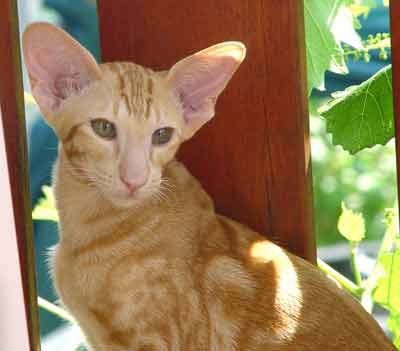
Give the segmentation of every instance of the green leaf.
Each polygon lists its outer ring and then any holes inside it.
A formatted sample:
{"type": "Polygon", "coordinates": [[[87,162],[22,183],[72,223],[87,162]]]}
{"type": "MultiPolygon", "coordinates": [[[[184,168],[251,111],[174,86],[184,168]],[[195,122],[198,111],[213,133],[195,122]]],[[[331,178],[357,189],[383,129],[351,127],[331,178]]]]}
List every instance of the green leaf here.
{"type": "Polygon", "coordinates": [[[385,212],[385,217],[384,222],[386,227],[386,231],[379,251],[375,269],[376,268],[383,272],[380,277],[373,295],[375,301],[381,304],[391,312],[391,314],[400,315],[400,245],[398,231],[398,213],[397,209],[387,209],[385,212]]]}
{"type": "Polygon", "coordinates": [[[393,313],[400,315],[400,249],[398,248],[393,252],[388,252],[381,255],[378,259],[378,263],[383,270],[385,274],[379,279],[378,284],[374,292],[373,296],[374,300],[393,313]]]}
{"type": "Polygon", "coordinates": [[[42,190],[43,190],[45,197],[40,199],[38,203],[34,209],[31,217],[35,220],[43,220],[54,221],[58,222],[59,218],[55,205],[55,201],[52,189],[47,186],[43,186],[42,190]]]}
{"type": "Polygon", "coordinates": [[[338,229],[341,235],[351,242],[358,242],[362,240],[365,236],[365,228],[364,219],[361,213],[355,213],[351,210],[347,209],[344,203],[342,203],[342,212],[339,218],[338,225],[338,229]]]}
{"type": "Polygon", "coordinates": [[[393,342],[395,346],[399,349],[400,349],[400,314],[391,314],[389,318],[388,319],[387,324],[390,331],[392,332],[393,336],[393,342]]]}
{"type": "Polygon", "coordinates": [[[361,41],[354,28],[354,19],[348,6],[350,0],[304,0],[304,7],[306,42],[308,82],[308,93],[310,94],[312,89],[315,88],[322,90],[324,89],[324,75],[326,70],[331,70],[338,73],[346,74],[348,70],[344,59],[343,50],[340,43],[342,41],[350,45],[360,48],[362,47],[361,41]]]}
{"type": "Polygon", "coordinates": [[[383,307],[387,309],[390,313],[387,323],[389,328],[393,335],[393,341],[396,347],[400,349],[400,249],[399,222],[397,207],[392,209],[386,209],[384,222],[386,227],[386,231],[379,250],[378,257],[372,275],[379,271],[379,277],[375,288],[373,291],[373,299],[383,307]]]}
{"type": "Polygon", "coordinates": [[[353,154],[365,148],[374,146],[378,144],[386,144],[394,135],[393,107],[392,94],[392,83],[391,66],[387,66],[381,70],[372,77],[358,86],[351,87],[342,92],[336,93],[333,99],[319,109],[320,114],[327,120],[327,132],[332,134],[333,145],[340,145],[346,150],[353,154]]]}

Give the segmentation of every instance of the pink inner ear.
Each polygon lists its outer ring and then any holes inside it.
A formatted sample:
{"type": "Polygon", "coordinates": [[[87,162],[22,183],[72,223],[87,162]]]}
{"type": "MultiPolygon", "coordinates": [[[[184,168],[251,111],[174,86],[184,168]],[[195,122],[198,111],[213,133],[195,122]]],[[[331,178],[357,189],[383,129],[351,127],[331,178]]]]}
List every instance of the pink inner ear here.
{"type": "Polygon", "coordinates": [[[216,62],[206,62],[209,60],[206,60],[193,67],[193,72],[189,73],[189,78],[186,73],[182,78],[181,85],[182,92],[187,100],[191,105],[195,104],[202,100],[213,97],[217,97],[226,85],[232,73],[232,71],[235,66],[235,62],[233,58],[228,57],[226,58],[218,58],[216,62]]]}
{"type": "Polygon", "coordinates": [[[61,30],[47,24],[37,24],[31,26],[24,34],[24,51],[25,61],[31,82],[32,90],[33,94],[41,107],[51,112],[56,112],[60,107],[63,101],[77,93],[99,77],[99,70],[95,61],[88,51],[81,46],[65,33],[61,30]]]}
{"type": "Polygon", "coordinates": [[[28,59],[29,60],[28,67],[30,67],[29,73],[32,83],[33,90],[40,103],[45,103],[49,109],[53,111],[59,108],[61,102],[74,94],[78,92],[89,84],[91,80],[87,72],[84,71],[78,62],[74,62],[74,57],[68,57],[67,54],[63,55],[59,53],[54,53],[47,49],[38,49],[33,51],[28,59]]]}
{"type": "Polygon", "coordinates": [[[189,57],[177,63],[170,71],[169,79],[172,89],[180,99],[184,112],[184,118],[188,124],[194,123],[196,125],[201,125],[214,116],[215,105],[217,98],[226,86],[235,71],[240,63],[235,57],[218,55],[204,54],[200,53],[189,57]]]}

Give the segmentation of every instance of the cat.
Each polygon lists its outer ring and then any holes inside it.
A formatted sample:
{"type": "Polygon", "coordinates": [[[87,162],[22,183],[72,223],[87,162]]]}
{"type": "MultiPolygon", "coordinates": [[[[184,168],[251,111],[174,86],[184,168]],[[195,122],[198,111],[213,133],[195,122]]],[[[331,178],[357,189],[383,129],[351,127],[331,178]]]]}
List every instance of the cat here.
{"type": "Polygon", "coordinates": [[[59,217],[60,240],[54,251],[51,265],[56,289],[63,303],[79,324],[91,350],[100,351],[234,351],[311,351],[322,350],[383,351],[395,349],[373,318],[351,297],[311,264],[293,255],[241,224],[215,213],[212,201],[198,182],[175,157],[179,145],[194,135],[199,128],[213,117],[216,100],[245,57],[245,46],[237,42],[227,42],[215,45],[181,60],[168,71],[159,72],[131,63],[113,63],[97,64],[91,54],[61,29],[46,23],[33,23],[23,34],[23,51],[33,94],[45,118],[60,140],[59,155],[54,170],[54,191],[59,217]]]}

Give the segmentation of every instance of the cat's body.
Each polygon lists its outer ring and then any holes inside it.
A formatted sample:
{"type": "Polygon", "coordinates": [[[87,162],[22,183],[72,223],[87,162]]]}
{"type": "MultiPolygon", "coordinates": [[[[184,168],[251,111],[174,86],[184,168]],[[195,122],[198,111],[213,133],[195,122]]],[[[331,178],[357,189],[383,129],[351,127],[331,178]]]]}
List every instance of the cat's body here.
{"type": "Polygon", "coordinates": [[[93,349],[101,351],[150,350],[196,351],[239,350],[287,351],[314,350],[334,351],[341,350],[393,350],[383,333],[367,313],[350,297],[308,263],[286,252],[240,224],[215,214],[211,200],[196,181],[179,162],[173,161],[168,166],[165,175],[174,186],[174,193],[168,196],[168,202],[153,200],[143,208],[121,211],[105,206],[94,210],[91,206],[99,200],[98,195],[77,182],[70,191],[73,179],[63,179],[69,174],[63,170],[61,157],[57,178],[56,195],[64,216],[75,220],[67,223],[61,222],[65,244],[62,239],[57,248],[54,262],[55,284],[62,300],[79,322],[93,349]],[[69,246],[68,236],[91,237],[81,244],[69,246]],[[68,209],[70,202],[78,204],[68,209]]]}
{"type": "Polygon", "coordinates": [[[292,351],[375,350],[390,351],[394,348],[376,323],[360,305],[310,264],[290,254],[244,226],[214,213],[213,202],[186,169],[173,158],[179,144],[193,135],[199,127],[213,116],[215,100],[244,57],[244,48],[236,43],[221,44],[181,61],[168,72],[159,73],[131,64],[116,63],[97,66],[85,51],[59,30],[45,24],[31,26],[24,36],[24,52],[35,96],[45,116],[62,141],[55,171],[55,196],[60,218],[60,242],[56,247],[52,265],[56,288],[63,302],[79,323],[92,349],[96,351],[292,351]],[[42,44],[46,33],[49,43],[42,44]]]}

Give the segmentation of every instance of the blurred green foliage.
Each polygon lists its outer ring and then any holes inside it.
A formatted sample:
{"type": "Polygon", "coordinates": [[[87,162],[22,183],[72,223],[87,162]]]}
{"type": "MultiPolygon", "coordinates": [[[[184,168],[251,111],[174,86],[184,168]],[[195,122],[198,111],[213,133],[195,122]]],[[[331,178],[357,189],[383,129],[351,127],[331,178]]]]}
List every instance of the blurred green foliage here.
{"type": "Polygon", "coordinates": [[[314,198],[315,216],[318,245],[326,245],[346,240],[339,233],[337,229],[337,221],[341,212],[341,204],[343,200],[351,209],[364,214],[366,231],[366,240],[374,240],[381,239],[385,228],[382,222],[385,208],[393,207],[397,198],[396,183],[395,149],[393,140],[385,146],[376,146],[372,148],[363,150],[352,156],[341,147],[332,145],[331,135],[326,133],[326,126],[325,119],[318,115],[317,109],[325,101],[320,98],[311,98],[310,103],[310,120],[312,155],[314,198]]]}

